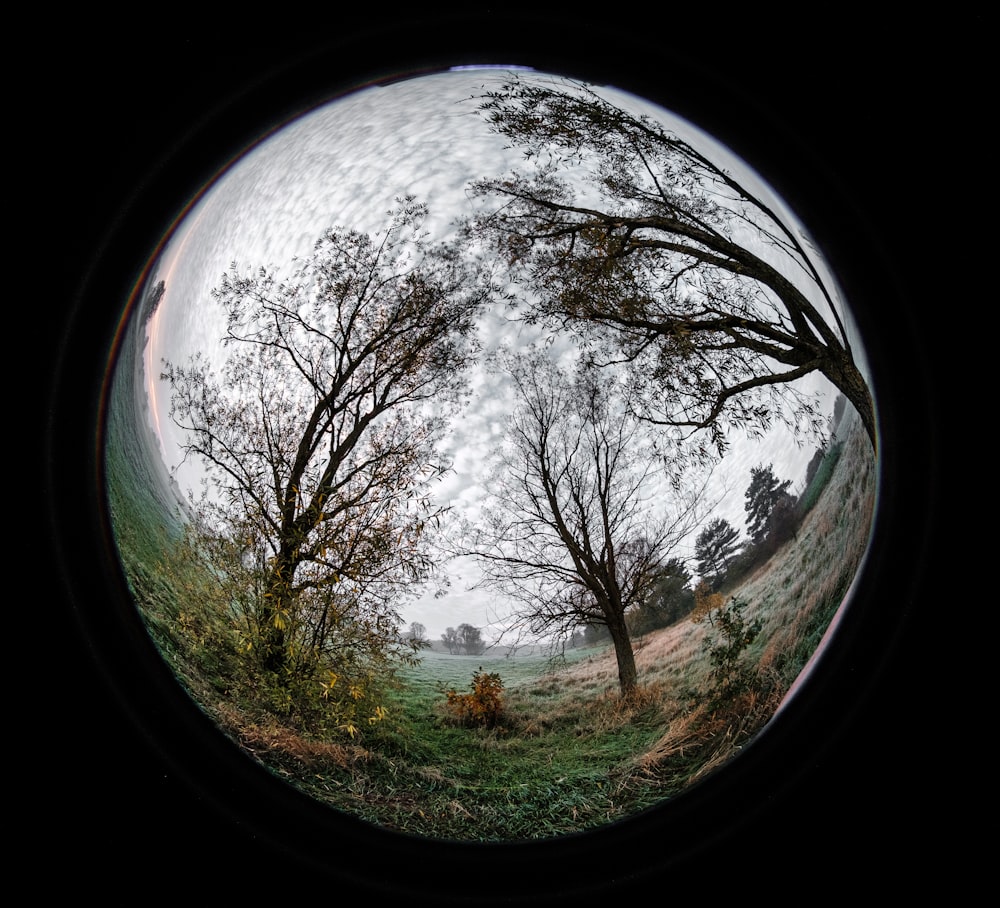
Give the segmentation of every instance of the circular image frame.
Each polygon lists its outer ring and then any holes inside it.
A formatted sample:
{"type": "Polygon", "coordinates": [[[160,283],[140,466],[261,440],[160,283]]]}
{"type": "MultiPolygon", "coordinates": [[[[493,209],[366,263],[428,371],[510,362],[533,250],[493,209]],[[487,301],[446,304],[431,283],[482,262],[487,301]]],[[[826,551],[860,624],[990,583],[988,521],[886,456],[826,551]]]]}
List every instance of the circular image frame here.
{"type": "MultiPolygon", "coordinates": [[[[937,431],[917,401],[922,374],[909,374],[902,389],[892,359],[900,347],[918,350],[890,258],[867,259],[862,266],[848,247],[867,226],[815,187],[838,178],[797,164],[784,169],[766,160],[774,144],[735,135],[753,119],[743,111],[715,134],[758,167],[798,210],[817,219],[808,225],[832,259],[858,317],[874,371],[885,445],[881,453],[886,483],[868,565],[854,593],[858,601],[879,602],[893,595],[903,603],[875,615],[871,609],[849,609],[819,667],[748,756],[677,802],[611,828],[564,841],[514,846],[447,845],[449,866],[458,865],[448,883],[428,878],[426,870],[442,861],[441,845],[400,839],[320,810],[252,766],[224,742],[179,690],[134,621],[134,610],[111,552],[109,528],[96,518],[86,532],[67,522],[66,513],[98,515],[102,512],[93,427],[98,423],[102,361],[93,351],[110,351],[122,314],[94,300],[124,300],[154,236],[162,236],[177,200],[214,169],[225,154],[256,134],[269,103],[273,118],[286,106],[288,88],[303,85],[328,57],[318,52],[289,54],[295,61],[248,82],[235,78],[226,89],[206,95],[196,110],[164,115],[169,161],[120,175],[121,196],[90,217],[113,225],[76,260],[75,308],[67,317],[49,424],[50,473],[46,487],[59,556],[58,569],[77,633],[73,638],[84,688],[108,695],[96,710],[74,719],[75,737],[102,741],[91,776],[124,801],[135,791],[151,797],[148,814],[181,818],[184,805],[222,834],[213,837],[241,863],[267,859],[337,878],[354,887],[479,897],[509,900],[503,888],[482,891],[482,862],[493,861],[533,881],[529,897],[566,897],[705,867],[709,854],[726,854],[733,841],[785,806],[785,821],[796,812],[787,806],[816,783],[816,763],[832,771],[829,759],[855,731],[858,714],[866,715],[905,627],[904,614],[921,581],[914,571],[901,578],[898,569],[925,551],[933,453],[913,446],[914,434],[937,431]],[[599,865],[608,872],[572,879],[544,872],[536,883],[533,868],[599,865]],[[107,746],[120,733],[122,749],[107,746]]],[[[713,129],[711,102],[700,113],[648,89],[644,77],[628,78],[620,55],[604,65],[619,72],[615,81],[713,129]]],[[[446,55],[442,47],[410,60],[409,72],[446,55]]],[[[147,153],[138,159],[154,158],[147,138],[126,137],[147,153]]],[[[132,97],[113,114],[135,116],[132,97]]],[[[795,129],[774,131],[794,147],[795,129]]],[[[150,866],[163,866],[154,853],[144,854],[150,866]]],[[[122,817],[139,818],[138,811],[123,807],[122,817]]],[[[753,115],[766,117],[767,103],[753,115]]]]}

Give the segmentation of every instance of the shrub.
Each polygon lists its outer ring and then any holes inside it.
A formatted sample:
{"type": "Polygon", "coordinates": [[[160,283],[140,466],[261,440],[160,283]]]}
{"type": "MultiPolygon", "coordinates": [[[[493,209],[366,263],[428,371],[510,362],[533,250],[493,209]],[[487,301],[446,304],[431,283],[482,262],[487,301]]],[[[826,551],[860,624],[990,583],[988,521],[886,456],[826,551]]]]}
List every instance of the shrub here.
{"type": "Polygon", "coordinates": [[[473,674],[472,693],[459,693],[453,690],[446,691],[448,707],[463,724],[482,727],[495,727],[502,717],[504,709],[502,695],[503,683],[498,673],[484,673],[481,668],[473,674]]]}
{"type": "Polygon", "coordinates": [[[724,602],[723,594],[715,591],[707,581],[701,580],[694,592],[694,607],[690,615],[691,620],[696,623],[700,623],[707,618],[711,619],[712,613],[722,609],[724,602]]]}
{"type": "Polygon", "coordinates": [[[712,667],[710,672],[711,688],[709,692],[710,703],[714,706],[720,705],[748,691],[753,686],[754,674],[743,662],[743,653],[756,638],[763,627],[759,618],[749,622],[743,614],[746,604],[734,598],[725,606],[708,613],[708,618],[716,633],[705,638],[712,667]]]}

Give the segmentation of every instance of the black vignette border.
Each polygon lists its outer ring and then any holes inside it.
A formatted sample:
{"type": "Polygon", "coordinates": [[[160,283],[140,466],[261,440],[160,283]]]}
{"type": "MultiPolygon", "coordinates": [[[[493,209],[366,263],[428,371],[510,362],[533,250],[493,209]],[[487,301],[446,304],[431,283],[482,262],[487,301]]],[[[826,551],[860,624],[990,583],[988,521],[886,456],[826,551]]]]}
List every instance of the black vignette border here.
{"type": "MultiPolygon", "coordinates": [[[[746,819],[729,829],[698,829],[689,847],[659,855],[654,843],[628,854],[608,836],[608,858],[590,888],[603,897],[637,895],[659,880],[674,892],[708,884],[742,891],[764,877],[779,887],[807,874],[818,887],[873,876],[889,880],[940,864],[938,809],[944,792],[926,784],[915,798],[910,778],[934,778],[930,753],[903,745],[925,719],[920,695],[926,652],[923,625],[937,565],[927,554],[936,544],[942,418],[930,361],[934,338],[913,302],[920,292],[911,226],[917,219],[921,171],[913,157],[913,131],[945,73],[928,60],[923,41],[892,42],[886,34],[836,27],[789,36],[761,27],[707,30],[665,14],[620,27],[536,12],[424,14],[383,23],[340,20],[333,43],[311,29],[274,35],[196,34],[173,27],[119,37],[106,34],[48,49],[45,59],[62,88],[56,96],[36,82],[34,113],[46,143],[60,154],[44,175],[47,192],[71,217],[53,257],[57,286],[51,386],[45,386],[47,530],[60,538],[61,561],[51,564],[61,638],[54,684],[36,713],[51,716],[53,703],[66,703],[54,725],[46,719],[45,749],[51,764],[32,807],[38,850],[58,849],[85,890],[119,886],[135,875],[180,891],[198,878],[222,891],[297,874],[346,889],[434,894],[438,903],[507,904],[582,900],[578,887],[557,885],[575,861],[572,843],[546,855],[567,865],[556,869],[517,852],[495,862],[479,891],[455,891],[443,866],[428,865],[420,885],[398,872],[411,858],[389,854],[383,876],[345,874],[338,864],[339,842],[322,842],[308,855],[282,847],[280,830],[258,828],[238,811],[224,810],[191,780],[190,750],[202,743],[158,740],[164,729],[185,730],[169,718],[138,722],[108,685],[120,666],[80,631],[77,615],[98,610],[109,575],[92,554],[91,422],[107,349],[121,314],[119,297],[81,313],[78,292],[126,290],[154,234],[170,223],[169,192],[189,193],[217,161],[199,143],[250,123],[248,104],[276,105],[281,90],[324,58],[328,76],[358,81],[392,68],[433,68],[458,56],[568,69],[583,64],[665,104],[702,123],[762,168],[828,244],[848,286],[881,303],[865,313],[868,328],[882,338],[880,369],[894,409],[885,415],[891,442],[909,455],[892,462],[884,500],[896,530],[906,528],[907,552],[889,540],[879,549],[872,594],[886,614],[865,623],[847,694],[827,692],[814,734],[818,743],[782,784],[746,793],[746,819]],[[322,58],[331,42],[339,55],[322,58]]],[[[169,709],[153,692],[144,704],[169,709]]],[[[277,811],[262,823],[284,821],[277,811]]]]}

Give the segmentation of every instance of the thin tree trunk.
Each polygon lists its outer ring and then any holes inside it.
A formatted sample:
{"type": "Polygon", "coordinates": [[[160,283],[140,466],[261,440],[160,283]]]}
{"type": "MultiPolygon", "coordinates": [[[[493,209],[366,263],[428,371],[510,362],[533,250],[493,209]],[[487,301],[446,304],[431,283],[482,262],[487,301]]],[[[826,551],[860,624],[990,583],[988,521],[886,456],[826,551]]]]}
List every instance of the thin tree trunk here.
{"type": "Polygon", "coordinates": [[[292,607],[291,594],[289,587],[295,567],[290,561],[279,556],[276,560],[266,587],[269,592],[268,604],[263,613],[263,621],[260,628],[260,658],[262,666],[265,670],[283,677],[288,661],[287,623],[291,620],[292,607]]]}
{"type": "Polygon", "coordinates": [[[267,671],[281,676],[286,663],[286,648],[285,631],[273,623],[274,611],[268,610],[266,614],[266,622],[261,626],[260,653],[261,666],[267,671]]]}

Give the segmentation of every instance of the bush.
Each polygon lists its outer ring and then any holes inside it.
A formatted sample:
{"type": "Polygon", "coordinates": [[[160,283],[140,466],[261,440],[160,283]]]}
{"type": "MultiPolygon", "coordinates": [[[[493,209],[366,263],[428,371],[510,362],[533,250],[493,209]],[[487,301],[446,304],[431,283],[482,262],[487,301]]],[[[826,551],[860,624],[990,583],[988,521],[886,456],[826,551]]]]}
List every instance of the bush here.
{"type": "Polygon", "coordinates": [[[694,607],[690,615],[692,621],[699,624],[707,618],[711,621],[712,613],[722,609],[725,600],[722,594],[714,590],[708,582],[701,580],[694,592],[694,607]]]}
{"type": "Polygon", "coordinates": [[[446,692],[448,707],[463,724],[481,727],[495,727],[503,716],[502,681],[498,673],[484,673],[481,668],[473,674],[472,693],[458,693],[452,689],[446,692]]]}
{"type": "Polygon", "coordinates": [[[761,620],[747,621],[743,613],[746,604],[733,598],[727,605],[709,612],[707,618],[716,632],[705,639],[712,667],[710,672],[711,688],[708,694],[710,704],[715,708],[750,690],[754,682],[754,672],[743,663],[743,653],[756,638],[762,629],[761,620]]]}

